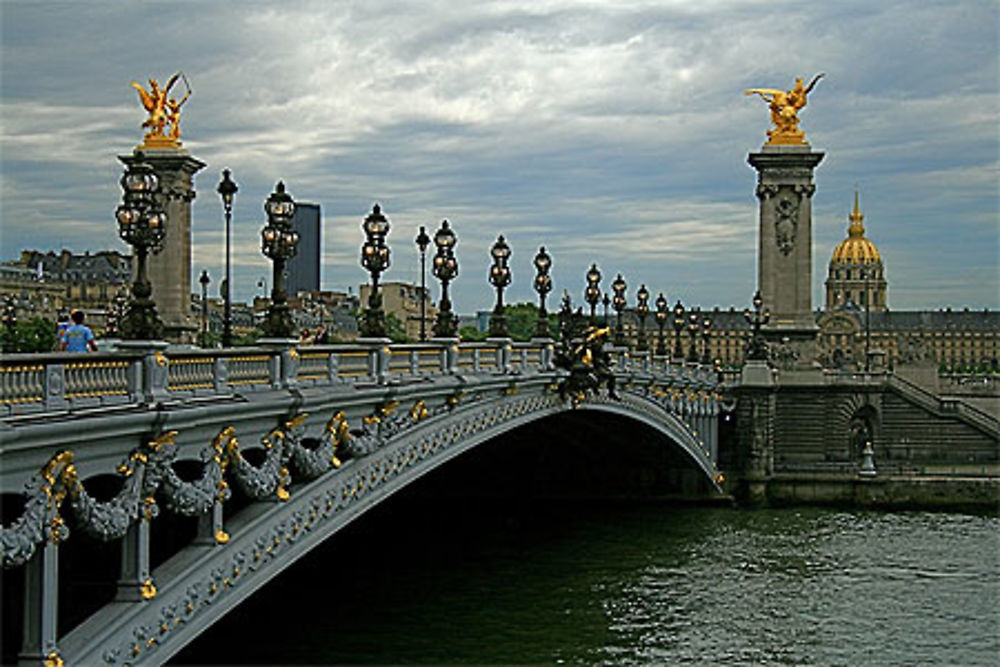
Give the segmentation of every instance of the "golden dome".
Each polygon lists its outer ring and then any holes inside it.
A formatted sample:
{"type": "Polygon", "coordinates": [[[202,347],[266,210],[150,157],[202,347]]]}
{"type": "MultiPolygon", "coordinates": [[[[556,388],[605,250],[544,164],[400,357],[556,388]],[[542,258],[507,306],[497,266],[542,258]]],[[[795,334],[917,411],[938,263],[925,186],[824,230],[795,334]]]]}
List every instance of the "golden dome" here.
{"type": "Polygon", "coordinates": [[[863,223],[864,217],[859,210],[858,194],[855,190],[854,212],[849,216],[850,224],[848,230],[848,237],[839,243],[834,250],[830,264],[872,264],[881,262],[881,258],[878,250],[874,244],[864,236],[865,230],[863,223]]]}

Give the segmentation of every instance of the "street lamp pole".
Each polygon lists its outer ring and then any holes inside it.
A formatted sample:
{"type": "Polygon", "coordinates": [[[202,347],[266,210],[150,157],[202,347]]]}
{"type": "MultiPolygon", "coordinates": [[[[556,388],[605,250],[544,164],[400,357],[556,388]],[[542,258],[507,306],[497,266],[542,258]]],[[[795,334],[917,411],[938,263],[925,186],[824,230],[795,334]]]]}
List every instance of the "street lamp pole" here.
{"type": "Polygon", "coordinates": [[[685,321],[685,309],[679,298],[673,309],[674,318],[673,323],[675,334],[675,343],[673,352],[673,356],[676,361],[683,361],[684,355],[681,340],[681,333],[683,329],[685,321]]]}
{"type": "Polygon", "coordinates": [[[293,335],[294,326],[288,304],[285,288],[285,261],[296,254],[299,235],[290,226],[295,207],[292,197],[286,193],[284,183],[279,181],[274,192],[269,196],[264,206],[268,219],[266,226],[261,230],[262,246],[262,253],[272,261],[272,296],[265,319],[263,328],[266,336],[273,338],[288,338],[293,335]]]}
{"type": "Polygon", "coordinates": [[[497,301],[490,319],[489,328],[489,337],[504,338],[509,337],[509,332],[506,324],[505,311],[503,300],[503,289],[511,283],[511,273],[508,263],[511,252],[509,246],[501,233],[490,251],[493,261],[489,274],[489,281],[497,289],[497,301]]]}
{"type": "Polygon", "coordinates": [[[596,326],[596,308],[601,299],[601,291],[599,285],[601,278],[601,274],[596,264],[593,264],[586,274],[587,285],[584,295],[585,301],[590,305],[590,326],[596,326]]]}
{"type": "Polygon", "coordinates": [[[217,190],[222,199],[224,208],[225,224],[225,287],[223,291],[224,305],[222,343],[223,347],[232,347],[231,279],[231,224],[233,199],[238,190],[237,184],[231,180],[231,173],[229,169],[224,169],[222,173],[222,179],[218,185],[217,190]]]}
{"type": "Polygon", "coordinates": [[[649,297],[649,292],[643,283],[637,293],[637,304],[636,311],[639,321],[639,326],[636,350],[641,352],[649,349],[645,331],[645,321],[649,311],[648,301],[649,297]]]}
{"type": "Polygon", "coordinates": [[[434,242],[437,250],[432,261],[432,274],[441,281],[442,289],[437,318],[433,330],[435,336],[441,338],[452,338],[456,336],[457,326],[457,318],[452,313],[450,300],[448,294],[448,285],[458,274],[458,264],[454,254],[454,247],[457,242],[457,237],[451,229],[447,220],[443,220],[441,226],[434,236],[434,242]]]}
{"type": "Polygon", "coordinates": [[[552,283],[549,273],[552,262],[551,257],[542,245],[534,259],[534,264],[537,273],[534,282],[534,286],[540,300],[535,336],[539,338],[550,338],[548,315],[545,304],[547,294],[551,291],[552,283]]]}
{"type": "Polygon", "coordinates": [[[420,329],[419,340],[422,342],[426,341],[426,303],[427,299],[426,280],[426,251],[431,239],[427,234],[425,226],[420,226],[418,235],[415,240],[420,252],[421,272],[420,313],[420,329]]]}
{"type": "Polygon", "coordinates": [[[147,256],[149,252],[157,253],[161,250],[165,234],[166,216],[155,201],[159,190],[159,179],[150,165],[142,161],[142,154],[137,154],[137,161],[130,164],[123,175],[120,182],[124,191],[123,202],[115,212],[120,237],[135,249],[136,261],[136,275],[132,287],[133,298],[121,327],[122,338],[133,340],[157,340],[163,337],[163,324],[158,315],[152,297],[152,287],[147,275],[147,256]]]}
{"type": "Polygon", "coordinates": [[[209,275],[206,269],[203,269],[199,281],[202,287],[201,320],[201,346],[205,349],[208,345],[208,309],[207,292],[210,281],[209,275]]]}
{"type": "Polygon", "coordinates": [[[762,327],[770,321],[770,314],[768,310],[763,309],[763,300],[759,289],[753,296],[752,302],[754,309],[752,313],[748,307],[743,314],[745,319],[751,327],[751,332],[748,338],[745,356],[745,360],[752,361],[766,361],[768,357],[768,349],[761,331],[762,327]]]}
{"type": "Polygon", "coordinates": [[[626,298],[625,293],[627,286],[620,273],[613,282],[611,286],[614,293],[612,304],[616,313],[616,328],[614,340],[615,347],[624,347],[626,343],[622,323],[622,312],[626,305],[626,298]]]}
{"type": "Polygon", "coordinates": [[[668,303],[662,292],[658,296],[656,303],[656,311],[655,316],[658,327],[658,337],[656,351],[656,356],[666,356],[668,352],[665,344],[664,335],[664,328],[669,315],[668,307],[668,303]]]}
{"type": "Polygon", "coordinates": [[[710,349],[710,333],[712,322],[710,318],[706,315],[702,321],[702,331],[703,345],[702,364],[712,364],[712,359],[710,349]]]}
{"type": "Polygon", "coordinates": [[[388,219],[382,214],[380,206],[375,204],[371,213],[365,219],[362,226],[366,236],[366,240],[362,247],[361,265],[370,272],[372,283],[367,308],[364,313],[361,330],[362,336],[370,338],[386,338],[385,314],[382,307],[383,300],[379,288],[379,276],[390,266],[390,250],[384,241],[391,227],[388,219]]]}
{"type": "Polygon", "coordinates": [[[689,313],[688,324],[688,330],[690,338],[689,351],[688,349],[687,361],[695,363],[699,360],[696,347],[696,341],[699,328],[699,314],[697,310],[693,310],[689,313]]]}

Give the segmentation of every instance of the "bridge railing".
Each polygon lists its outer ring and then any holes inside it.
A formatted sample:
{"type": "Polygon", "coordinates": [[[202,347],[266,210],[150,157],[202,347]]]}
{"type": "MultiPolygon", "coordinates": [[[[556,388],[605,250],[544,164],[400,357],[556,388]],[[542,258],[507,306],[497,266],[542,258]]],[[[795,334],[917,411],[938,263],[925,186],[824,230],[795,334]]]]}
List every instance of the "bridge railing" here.
{"type": "Polygon", "coordinates": [[[361,344],[313,345],[297,347],[266,346],[211,350],[180,348],[117,351],[79,355],[60,353],[4,355],[0,363],[0,417],[98,406],[141,403],[156,398],[222,395],[303,386],[346,384],[361,382],[383,382],[392,377],[423,376],[443,374],[524,372],[552,368],[552,344],[541,341],[518,343],[502,341],[455,343],[449,341],[414,344],[361,344]]]}

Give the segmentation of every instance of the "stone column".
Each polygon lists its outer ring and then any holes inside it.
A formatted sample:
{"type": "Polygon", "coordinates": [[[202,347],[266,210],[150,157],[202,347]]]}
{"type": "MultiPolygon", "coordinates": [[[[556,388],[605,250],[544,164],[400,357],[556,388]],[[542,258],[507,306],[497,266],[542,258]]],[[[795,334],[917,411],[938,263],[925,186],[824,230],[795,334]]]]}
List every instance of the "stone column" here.
{"type": "MultiPolygon", "coordinates": [[[[198,327],[197,319],[191,313],[191,202],[194,198],[193,175],[207,165],[192,157],[183,147],[141,150],[143,160],[152,166],[160,181],[160,203],[168,217],[163,250],[158,254],[150,254],[147,269],[152,288],[152,296],[165,328],[165,338],[172,342],[194,342],[198,327]]],[[[119,156],[119,160],[128,165],[137,161],[140,152],[137,148],[131,155],[119,156]]]]}
{"type": "Polygon", "coordinates": [[[815,190],[813,171],[824,157],[823,152],[814,152],[808,144],[798,145],[764,145],[759,153],[750,153],[747,161],[759,172],[756,194],[759,199],[758,285],[766,307],[771,311],[771,321],[763,330],[769,343],[786,346],[785,355],[795,358],[795,366],[809,368],[818,357],[816,338],[818,331],[811,303],[812,224],[811,213],[811,198],[815,190]]]}

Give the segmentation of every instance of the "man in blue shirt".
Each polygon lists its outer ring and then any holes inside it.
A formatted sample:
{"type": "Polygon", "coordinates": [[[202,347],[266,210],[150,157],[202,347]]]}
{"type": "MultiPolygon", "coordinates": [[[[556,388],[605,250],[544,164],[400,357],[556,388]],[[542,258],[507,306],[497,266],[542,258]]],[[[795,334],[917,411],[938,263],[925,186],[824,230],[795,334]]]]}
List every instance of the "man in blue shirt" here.
{"type": "Polygon", "coordinates": [[[60,349],[70,352],[85,352],[89,350],[96,351],[98,350],[95,338],[90,328],[84,325],[84,315],[82,311],[78,310],[74,310],[71,315],[73,323],[63,332],[60,344],[60,349]]]}

